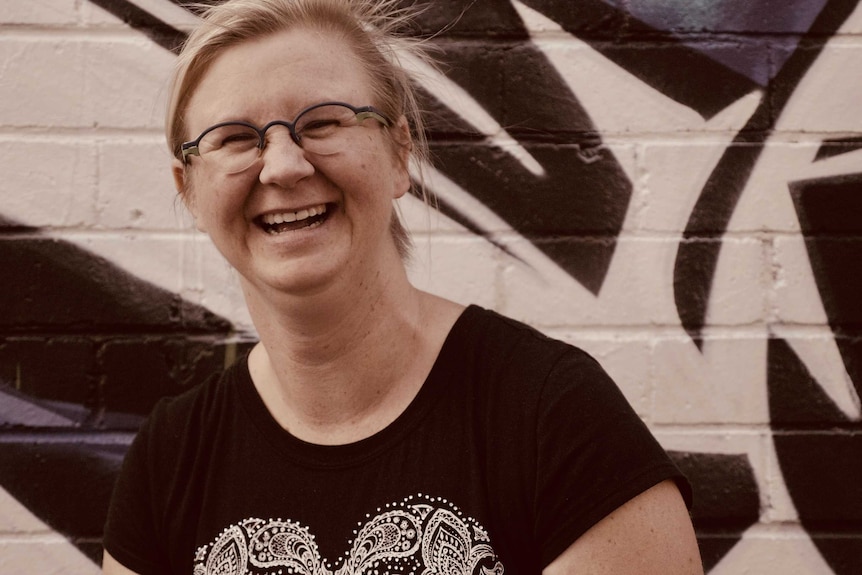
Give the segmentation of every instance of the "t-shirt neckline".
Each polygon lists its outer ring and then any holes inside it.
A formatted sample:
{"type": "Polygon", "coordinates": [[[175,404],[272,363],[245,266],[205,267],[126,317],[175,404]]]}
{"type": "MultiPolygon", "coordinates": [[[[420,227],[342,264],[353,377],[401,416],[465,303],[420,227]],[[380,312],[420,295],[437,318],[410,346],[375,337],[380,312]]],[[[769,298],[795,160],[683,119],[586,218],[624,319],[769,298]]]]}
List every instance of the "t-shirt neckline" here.
{"type": "Polygon", "coordinates": [[[425,381],[416,395],[401,414],[385,428],[368,437],[352,443],[336,445],[321,445],[302,440],[281,427],[266,407],[251,378],[248,367],[248,355],[243,356],[235,365],[236,381],[240,402],[244,413],[266,442],[282,455],[303,466],[318,468],[344,468],[358,465],[383,453],[404,438],[418,426],[438,400],[454,382],[457,366],[463,364],[460,357],[465,346],[461,344],[469,335],[475,323],[474,319],[483,309],[475,305],[469,305],[464,309],[451,328],[425,381]]]}

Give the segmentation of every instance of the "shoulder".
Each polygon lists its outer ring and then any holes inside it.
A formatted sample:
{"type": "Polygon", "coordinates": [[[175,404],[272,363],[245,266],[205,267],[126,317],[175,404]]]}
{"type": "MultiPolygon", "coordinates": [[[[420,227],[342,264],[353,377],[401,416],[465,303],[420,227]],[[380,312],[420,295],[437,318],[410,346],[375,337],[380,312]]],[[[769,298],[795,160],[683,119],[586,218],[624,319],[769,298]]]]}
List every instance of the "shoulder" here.
{"type": "Polygon", "coordinates": [[[643,426],[619,388],[596,359],[583,349],[546,335],[524,323],[472,305],[465,313],[467,327],[464,348],[472,351],[473,370],[486,385],[492,388],[488,390],[492,402],[508,404],[533,416],[539,432],[546,426],[575,425],[582,430],[598,424],[612,415],[626,417],[638,427],[643,426]],[[576,411],[579,417],[573,419],[570,415],[576,411]]]}
{"type": "Polygon", "coordinates": [[[579,381],[609,380],[603,369],[591,355],[576,346],[548,336],[533,327],[519,321],[477,306],[470,306],[464,312],[457,325],[458,331],[456,344],[480,367],[494,372],[500,376],[512,376],[540,387],[556,381],[579,381]]]}
{"type": "Polygon", "coordinates": [[[457,335],[448,343],[450,352],[446,361],[451,380],[461,382],[457,393],[474,393],[477,408],[492,421],[510,422],[504,426],[526,442],[545,432],[547,427],[586,421],[610,407],[617,411],[628,406],[619,389],[596,360],[584,350],[565,342],[552,338],[521,322],[472,305],[466,310],[453,331],[457,335]],[[572,413],[580,414],[573,420],[572,413]]]}
{"type": "Polygon", "coordinates": [[[493,353],[517,348],[523,353],[533,353],[542,358],[546,358],[576,348],[564,342],[550,338],[533,327],[514,319],[475,305],[472,305],[465,309],[457,324],[463,337],[471,339],[479,351],[487,353],[493,353]]]}
{"type": "Polygon", "coordinates": [[[191,448],[205,436],[213,425],[217,425],[221,414],[232,405],[235,405],[236,381],[246,364],[244,358],[222,372],[213,374],[204,382],[178,395],[161,399],[154,407],[142,426],[134,442],[146,444],[146,450],[153,455],[171,457],[191,448]]]}
{"type": "Polygon", "coordinates": [[[463,362],[464,385],[475,385],[482,425],[492,439],[486,452],[497,469],[520,470],[521,475],[509,472],[496,481],[501,493],[512,496],[507,505],[526,497],[530,502],[529,516],[546,565],[588,529],[631,498],[668,478],[685,485],[677,470],[618,387],[594,357],[578,347],[550,337],[520,322],[474,306],[465,311],[459,342],[468,355],[463,362]],[[513,492],[509,483],[521,489],[513,492]]]}
{"type": "Polygon", "coordinates": [[[231,400],[232,394],[236,393],[238,384],[248,372],[248,356],[243,356],[222,371],[213,373],[203,382],[177,395],[164,398],[155,406],[151,417],[175,417],[201,415],[218,408],[222,402],[231,400]]]}
{"type": "Polygon", "coordinates": [[[168,507],[166,502],[177,496],[182,497],[181,491],[191,478],[198,466],[209,460],[213,446],[212,438],[218,429],[224,427],[229,406],[235,405],[230,396],[236,365],[221,373],[213,375],[209,380],[179,395],[162,399],[158,402],[142,425],[125,456],[119,480],[120,491],[127,493],[129,497],[138,497],[138,493],[146,493],[150,505],[163,511],[155,515],[161,516],[168,507]]]}
{"type": "Polygon", "coordinates": [[[116,481],[104,533],[105,548],[116,559],[140,572],[163,572],[174,537],[165,537],[166,532],[174,533],[175,519],[191,522],[189,511],[194,509],[201,492],[201,477],[206,478],[206,468],[215,444],[212,435],[214,426],[221,426],[227,406],[231,404],[232,388],[237,366],[212,376],[209,380],[179,395],[159,401],[141,427],[124,458],[122,469],[116,481]]]}

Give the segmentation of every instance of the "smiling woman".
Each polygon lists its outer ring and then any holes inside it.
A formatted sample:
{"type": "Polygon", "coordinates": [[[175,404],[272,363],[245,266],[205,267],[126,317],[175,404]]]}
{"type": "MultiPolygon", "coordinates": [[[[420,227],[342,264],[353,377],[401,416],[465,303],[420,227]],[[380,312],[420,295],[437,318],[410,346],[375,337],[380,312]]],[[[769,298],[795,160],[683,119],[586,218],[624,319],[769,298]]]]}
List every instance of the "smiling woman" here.
{"type": "MultiPolygon", "coordinates": [[[[206,13],[206,22],[188,39],[178,60],[166,125],[167,139],[173,155],[180,158],[183,142],[188,138],[185,112],[190,98],[213,61],[224,48],[261,38],[279,30],[301,26],[319,33],[330,32],[350,45],[351,61],[366,73],[382,114],[388,118],[404,117],[412,130],[411,134],[398,140],[400,146],[408,145],[419,169],[419,183],[413,193],[425,199],[425,191],[422,184],[421,167],[428,158],[423,119],[409,75],[398,63],[397,51],[409,51],[414,57],[427,60],[419,42],[393,32],[410,21],[410,12],[397,9],[398,0],[363,0],[351,3],[349,12],[338,8],[339,2],[293,3],[246,0],[231,0],[206,13]]],[[[391,230],[400,254],[406,258],[410,248],[409,236],[396,215],[392,219],[391,230]]],[[[322,70],[313,70],[309,79],[312,83],[322,70]]]]}
{"type": "Polygon", "coordinates": [[[407,72],[398,66],[393,47],[418,48],[391,33],[404,16],[387,0],[233,0],[210,9],[179,57],[167,129],[177,189],[197,223],[238,273],[260,341],[247,356],[208,383],[158,405],[131,447],[115,492],[105,533],[105,573],[302,573],[446,572],[698,574],[702,572],[685,502],[690,502],[690,487],[599,365],[582,351],[477,306],[465,307],[418,290],[408,282],[404,261],[408,241],[392,206],[412,185],[407,167],[412,155],[423,155],[422,125],[407,72]]]}
{"type": "Polygon", "coordinates": [[[268,300],[258,296],[268,286],[285,294],[307,295],[307,289],[350,297],[371,270],[384,270],[392,278],[403,269],[392,234],[393,201],[406,193],[411,185],[408,173],[409,145],[394,146],[393,141],[409,142],[404,114],[391,123],[386,112],[376,110],[371,80],[348,43],[334,33],[300,26],[246,41],[218,54],[187,100],[184,117],[187,133],[200,135],[180,147],[199,152],[174,162],[176,182],[197,222],[244,280],[246,298],[255,300],[257,306],[268,306],[268,300]],[[318,211],[318,206],[325,206],[318,218],[308,219],[309,210],[318,211]],[[294,220],[290,226],[267,225],[278,220],[294,220]]]}

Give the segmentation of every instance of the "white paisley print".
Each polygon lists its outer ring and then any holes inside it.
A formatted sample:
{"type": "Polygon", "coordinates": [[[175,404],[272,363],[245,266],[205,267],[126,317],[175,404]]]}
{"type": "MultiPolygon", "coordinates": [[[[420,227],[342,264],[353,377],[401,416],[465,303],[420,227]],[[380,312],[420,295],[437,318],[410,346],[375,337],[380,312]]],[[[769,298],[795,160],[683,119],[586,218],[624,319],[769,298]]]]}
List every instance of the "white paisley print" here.
{"type": "Polygon", "coordinates": [[[259,575],[275,573],[305,575],[371,575],[389,573],[408,575],[503,575],[504,569],[491,546],[487,532],[472,518],[464,517],[456,507],[439,498],[432,498],[421,494],[387,506],[385,510],[359,526],[354,540],[348,544],[349,550],[334,568],[321,557],[313,535],[308,528],[290,520],[249,518],[224,530],[212,544],[202,546],[196,551],[194,575],[259,575]]]}

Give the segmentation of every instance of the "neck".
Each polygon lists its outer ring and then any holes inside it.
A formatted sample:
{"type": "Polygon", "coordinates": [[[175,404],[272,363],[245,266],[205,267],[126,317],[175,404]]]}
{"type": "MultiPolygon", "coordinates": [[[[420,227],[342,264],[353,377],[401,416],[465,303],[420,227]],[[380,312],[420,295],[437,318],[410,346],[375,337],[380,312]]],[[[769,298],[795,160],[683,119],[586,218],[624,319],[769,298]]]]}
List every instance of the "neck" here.
{"type": "Polygon", "coordinates": [[[277,297],[262,297],[261,293],[246,286],[246,298],[261,341],[250,357],[249,366],[258,392],[277,421],[296,436],[315,443],[346,443],[376,433],[400,414],[422,385],[451,324],[435,329],[439,323],[431,309],[439,306],[439,301],[409,285],[403,265],[391,273],[368,274],[358,287],[341,294],[322,293],[297,297],[281,294],[277,297]]]}

